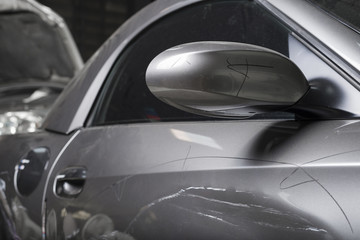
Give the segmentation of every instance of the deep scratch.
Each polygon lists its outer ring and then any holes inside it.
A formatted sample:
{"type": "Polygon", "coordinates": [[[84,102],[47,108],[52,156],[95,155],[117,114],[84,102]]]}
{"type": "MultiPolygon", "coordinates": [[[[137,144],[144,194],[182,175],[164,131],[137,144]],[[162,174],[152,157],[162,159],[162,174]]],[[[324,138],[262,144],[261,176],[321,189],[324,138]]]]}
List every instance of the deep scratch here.
{"type": "Polygon", "coordinates": [[[350,153],[359,152],[360,152],[360,149],[354,149],[354,150],[338,153],[327,156],[313,160],[306,162],[300,165],[302,166],[316,162],[327,159],[329,158],[338,156],[350,153]]]}
{"type": "Polygon", "coordinates": [[[248,204],[238,203],[231,202],[219,200],[217,199],[209,198],[194,194],[189,194],[187,193],[183,195],[188,197],[195,198],[196,198],[204,200],[211,202],[227,205],[235,207],[247,208],[251,208],[250,207],[248,204]]]}
{"type": "Polygon", "coordinates": [[[188,158],[188,160],[205,159],[226,159],[237,160],[248,161],[259,162],[275,164],[287,165],[290,166],[299,167],[299,165],[292,163],[287,162],[279,161],[272,160],[260,159],[241,157],[223,156],[200,156],[196,157],[188,158]]]}
{"type": "Polygon", "coordinates": [[[350,228],[352,233],[354,233],[352,225],[347,215],[339,203],[335,198],[321,183],[305,170],[301,167],[300,167],[305,173],[306,174],[318,184],[332,199],[341,211],[347,222],[350,228]]]}
{"type": "Polygon", "coordinates": [[[316,181],[312,180],[307,180],[309,181],[305,181],[295,184],[291,185],[287,187],[280,187],[281,190],[285,190],[293,188],[298,186],[303,185],[307,183],[311,183],[316,181]]]}
{"type": "Polygon", "coordinates": [[[236,72],[246,77],[250,78],[247,74],[250,66],[253,67],[266,68],[270,69],[274,68],[273,66],[265,65],[253,64],[249,64],[247,59],[245,59],[246,63],[242,64],[234,64],[230,62],[229,57],[227,60],[228,66],[227,64],[227,68],[236,72]],[[232,68],[236,66],[246,66],[247,70],[245,74],[243,72],[236,70],[238,69],[232,68]]]}
{"type": "Polygon", "coordinates": [[[182,169],[183,171],[185,168],[186,162],[189,156],[191,149],[191,145],[190,145],[186,156],[183,162],[182,169]]]}
{"type": "Polygon", "coordinates": [[[185,211],[201,216],[209,218],[226,224],[234,227],[238,227],[239,226],[223,219],[220,217],[204,213],[200,212],[197,212],[190,209],[186,208],[173,204],[171,204],[172,206],[181,210],[185,211]]]}
{"type": "Polygon", "coordinates": [[[227,64],[228,62],[227,68],[232,70],[233,71],[234,71],[244,76],[244,80],[242,82],[236,95],[237,96],[238,96],[247,78],[249,78],[248,73],[249,69],[249,65],[247,59],[245,59],[246,63],[247,64],[234,64],[230,63],[230,61],[231,60],[227,59],[227,64]],[[246,73],[244,73],[240,71],[236,70],[238,69],[232,68],[235,66],[246,66],[246,73]]]}
{"type": "Polygon", "coordinates": [[[183,57],[179,57],[172,65],[171,68],[173,68],[182,58],[183,57]]]}
{"type": "Polygon", "coordinates": [[[121,202],[125,189],[127,180],[131,177],[129,176],[130,177],[125,177],[120,181],[122,182],[118,182],[112,185],[112,187],[114,191],[117,201],[121,202]]]}
{"type": "Polygon", "coordinates": [[[300,168],[300,166],[298,166],[292,173],[280,182],[280,189],[283,190],[290,189],[294,187],[302,185],[308,183],[314,182],[314,180],[303,181],[299,183],[291,185],[287,187],[283,187],[285,181],[286,181],[297,172],[300,168]]]}
{"type": "Polygon", "coordinates": [[[128,232],[131,227],[138,219],[143,213],[151,207],[166,200],[172,199],[178,197],[186,190],[182,189],[181,190],[171,195],[170,195],[157,199],[154,201],[148,204],[141,208],[135,217],[131,220],[129,224],[125,230],[125,233],[129,233],[128,232]]]}
{"type": "MultiPolygon", "coordinates": [[[[188,153],[187,158],[183,158],[173,160],[158,164],[155,165],[148,168],[145,168],[137,172],[122,178],[119,180],[110,185],[105,187],[101,190],[90,197],[89,196],[89,201],[94,198],[100,195],[106,191],[110,189],[114,189],[117,185],[121,184],[125,181],[127,181],[138,175],[143,173],[147,170],[150,170],[170,164],[182,161],[184,165],[184,160],[186,159],[186,161],[192,160],[205,159],[203,158],[214,159],[226,159],[246,161],[262,162],[266,163],[277,164],[292,166],[298,167],[298,165],[286,162],[275,161],[271,160],[265,160],[250,158],[233,157],[215,156],[210,156],[192,157],[188,157],[190,153],[191,148],[189,148],[188,153]]],[[[117,197],[117,199],[122,199],[118,197],[117,197]]],[[[123,194],[118,195],[119,196],[123,194]]]]}
{"type": "MultiPolygon", "coordinates": [[[[224,156],[207,156],[189,157],[191,151],[191,147],[190,145],[187,154],[185,158],[177,159],[158,164],[148,168],[143,169],[143,170],[123,178],[94,195],[93,197],[97,196],[108,189],[116,186],[119,184],[126,183],[126,181],[139,174],[144,173],[145,170],[149,170],[153,169],[170,164],[181,161],[183,162],[182,167],[184,171],[187,161],[207,158],[212,159],[233,159],[245,161],[250,161],[267,163],[272,164],[279,164],[283,165],[292,166],[296,168],[291,174],[280,182],[280,189],[284,190],[296,187],[304,184],[313,182],[317,184],[320,188],[324,190],[327,194],[334,202],[340,210],[342,214],[345,218],[353,234],[354,233],[353,228],[349,219],[344,210],[339,203],[331,193],[316,179],[307,172],[302,166],[330,158],[335,156],[339,156],[344,154],[356,152],[360,152],[360,150],[358,149],[350,151],[334,154],[324,157],[306,162],[302,164],[297,164],[293,163],[270,160],[247,158],[224,156]],[[288,179],[296,173],[300,168],[305,174],[311,178],[310,180],[301,182],[288,187],[283,187],[282,184],[288,179]]],[[[124,187],[122,187],[120,192],[117,190],[117,198],[120,202],[124,192],[124,187]]],[[[141,210],[134,219],[129,225],[127,229],[128,230],[136,219],[146,210],[149,206],[143,210],[141,210]]],[[[161,202],[165,199],[160,199],[161,202]]]]}
{"type": "Polygon", "coordinates": [[[334,196],[326,189],[324,185],[322,185],[318,179],[316,179],[303,168],[303,166],[320,161],[333,157],[339,156],[350,153],[359,152],[360,152],[360,150],[358,149],[354,149],[354,150],[338,153],[330,155],[324,157],[309,161],[297,166],[297,168],[287,177],[283,180],[281,181],[280,185],[280,189],[283,190],[287,189],[301,185],[312,182],[316,183],[319,187],[325,191],[326,193],[333,201],[337,206],[345,218],[352,233],[354,233],[354,231],[351,223],[347,215],[344,210],[334,196]],[[291,186],[284,189],[281,185],[288,179],[296,173],[300,168],[311,180],[302,182],[291,186]]]}
{"type": "MultiPolygon", "coordinates": [[[[169,200],[180,197],[183,197],[196,198],[211,202],[227,205],[235,207],[248,208],[250,208],[250,206],[246,204],[229,202],[216,199],[209,198],[194,194],[188,194],[187,191],[195,189],[205,189],[212,190],[211,188],[197,187],[187,187],[189,188],[179,190],[179,191],[173,194],[162,197],[151,202],[142,207],[136,215],[130,222],[126,229],[125,228],[125,233],[129,233],[128,232],[131,227],[139,218],[142,214],[150,208],[164,201],[169,200]]],[[[208,217],[218,220],[222,220],[224,223],[225,221],[220,218],[206,214],[202,215],[208,217]]],[[[231,224],[231,223],[226,222],[226,223],[231,224]]]]}

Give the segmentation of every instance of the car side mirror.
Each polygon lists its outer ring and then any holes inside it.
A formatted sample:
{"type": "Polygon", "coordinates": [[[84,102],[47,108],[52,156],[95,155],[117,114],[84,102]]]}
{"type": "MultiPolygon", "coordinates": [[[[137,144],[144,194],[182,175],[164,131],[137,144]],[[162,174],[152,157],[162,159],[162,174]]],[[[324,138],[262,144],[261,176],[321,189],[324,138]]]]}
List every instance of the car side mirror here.
{"type": "Polygon", "coordinates": [[[242,118],[272,111],[280,111],[290,107],[302,98],[309,89],[308,82],[299,68],[288,58],[272,50],[257,46],[242,43],[224,42],[195,42],[177,46],[169,49],[156,56],[149,65],[146,74],[146,83],[151,92],[159,99],[177,108],[200,115],[233,118],[242,118]]]}

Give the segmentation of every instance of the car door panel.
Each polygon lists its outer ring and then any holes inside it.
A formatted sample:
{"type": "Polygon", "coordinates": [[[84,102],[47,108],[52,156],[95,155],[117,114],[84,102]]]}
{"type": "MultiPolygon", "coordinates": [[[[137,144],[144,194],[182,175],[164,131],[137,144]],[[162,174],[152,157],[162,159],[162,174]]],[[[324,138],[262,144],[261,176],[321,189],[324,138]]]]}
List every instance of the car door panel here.
{"type": "Polygon", "coordinates": [[[170,238],[175,239],[217,237],[227,239],[235,239],[241,236],[245,239],[255,239],[269,236],[273,239],[327,239],[336,239],[340,236],[354,237],[359,228],[354,207],[357,194],[354,186],[347,186],[348,179],[330,177],[344,175],[358,182],[356,156],[359,150],[355,140],[359,137],[358,133],[348,131],[358,126],[358,121],[330,121],[308,122],[282,121],[225,121],[227,122],[126,124],[122,125],[84,129],[74,140],[61,157],[52,174],[47,191],[47,215],[56,216],[56,221],[47,222],[48,233],[68,238],[81,239],[117,236],[138,239],[170,238]],[[58,197],[53,187],[56,175],[63,169],[75,166],[86,166],[87,171],[85,185],[78,197],[70,199],[58,197]],[[94,221],[98,223],[94,229],[94,221]],[[344,167],[333,168],[340,165],[344,167]]]}
{"type": "Polygon", "coordinates": [[[41,225],[42,221],[42,205],[46,180],[53,164],[57,158],[59,153],[61,152],[72,135],[64,135],[47,132],[38,132],[38,133],[18,135],[5,135],[0,137],[0,156],[1,160],[0,165],[0,180],[1,184],[0,195],[2,210],[1,225],[1,239],[27,238],[28,239],[40,239],[42,235],[41,225]],[[33,157],[37,149],[47,149],[48,153],[48,158],[46,158],[41,166],[36,163],[37,159],[33,157]],[[25,195],[19,190],[20,189],[25,189],[25,195]],[[24,184],[23,187],[18,184],[24,184]],[[11,151],[8,150],[11,146],[11,151]]]}

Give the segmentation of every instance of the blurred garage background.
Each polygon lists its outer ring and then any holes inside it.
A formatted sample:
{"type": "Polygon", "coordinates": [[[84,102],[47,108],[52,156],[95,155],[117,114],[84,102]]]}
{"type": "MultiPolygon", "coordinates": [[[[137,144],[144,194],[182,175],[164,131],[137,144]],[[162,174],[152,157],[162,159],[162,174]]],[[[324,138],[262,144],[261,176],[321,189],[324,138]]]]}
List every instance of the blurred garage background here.
{"type": "Polygon", "coordinates": [[[132,15],[148,4],[155,0],[39,0],[37,1],[51,8],[61,16],[64,18],[77,44],[84,61],[86,61],[100,46],[114,31],[132,15]]]}

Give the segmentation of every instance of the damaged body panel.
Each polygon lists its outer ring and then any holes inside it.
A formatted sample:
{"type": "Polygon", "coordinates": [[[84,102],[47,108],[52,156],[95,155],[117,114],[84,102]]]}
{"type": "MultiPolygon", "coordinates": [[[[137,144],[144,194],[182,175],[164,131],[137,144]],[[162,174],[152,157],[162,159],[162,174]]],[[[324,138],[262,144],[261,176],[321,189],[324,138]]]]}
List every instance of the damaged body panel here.
{"type": "MultiPolygon", "coordinates": [[[[217,239],[290,239],[355,239],[360,230],[360,223],[357,218],[356,204],[357,194],[355,185],[344,188],[351,177],[351,182],[359,182],[357,156],[360,149],[352,137],[358,138],[360,136],[351,132],[343,133],[342,125],[355,129],[359,122],[335,121],[311,123],[291,122],[245,121],[235,127],[234,122],[218,123],[214,122],[195,124],[152,124],[89,129],[81,132],[61,157],[68,160],[60,162],[54,170],[54,176],[71,162],[71,166],[87,166],[87,177],[81,194],[75,199],[58,196],[55,187],[48,187],[47,213],[58,216],[56,223],[49,221],[46,227],[53,235],[66,228],[58,237],[72,239],[87,239],[80,236],[111,235],[117,233],[137,239],[184,239],[217,239]],[[87,226],[94,216],[109,219],[111,224],[99,225],[96,230],[87,226]],[[163,145],[173,150],[161,151],[163,145]],[[347,177],[333,178],[338,175],[347,177]]],[[[52,183],[56,181],[53,177],[48,181],[52,183]]]]}
{"type": "Polygon", "coordinates": [[[119,28],[89,61],[73,82],[64,91],[47,117],[42,131],[30,134],[0,137],[0,183],[1,239],[56,239],[97,240],[186,239],[263,239],[270,240],[293,239],[356,240],[360,234],[359,186],[360,116],[359,71],[351,60],[344,59],[333,49],[308,31],[314,25],[298,24],[299,15],[315,14],[313,20],[321,19],[329,36],[340,27],[343,34],[336,39],[350,38],[360,42],[360,37],[345,25],[331,25],[335,18],[314,5],[316,1],[300,0],[296,2],[296,16],[286,15],[286,9],[294,6],[283,0],[234,1],[156,0],[119,28]],[[278,98],[291,99],[274,108],[262,107],[273,103],[278,98]],[[276,60],[263,61],[269,52],[276,52],[277,65],[271,63],[276,60]],[[293,66],[298,72],[291,75],[280,66],[293,66]],[[302,90],[288,91],[289,87],[300,83],[302,90]],[[183,48],[185,43],[197,48],[183,48]],[[167,58],[157,58],[165,51],[167,58]],[[158,64],[150,65],[154,59],[158,59],[158,64]]]}

